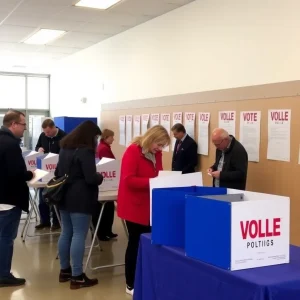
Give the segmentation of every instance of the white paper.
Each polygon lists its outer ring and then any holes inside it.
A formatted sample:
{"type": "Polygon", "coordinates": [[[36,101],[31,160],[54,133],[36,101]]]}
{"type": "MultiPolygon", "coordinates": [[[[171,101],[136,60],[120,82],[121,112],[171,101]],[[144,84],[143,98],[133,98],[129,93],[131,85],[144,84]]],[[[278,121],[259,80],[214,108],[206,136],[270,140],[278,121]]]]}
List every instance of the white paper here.
{"type": "MultiPolygon", "coordinates": [[[[167,131],[170,136],[170,133],[171,117],[170,113],[165,113],[161,114],[161,124],[167,131]]],[[[163,151],[169,152],[170,151],[170,147],[168,146],[164,148],[163,151]]]]}
{"type": "MultiPolygon", "coordinates": [[[[172,126],[173,126],[178,123],[183,124],[183,113],[181,112],[174,112],[173,115],[172,122],[172,126]]],[[[174,150],[176,142],[176,138],[172,137],[172,150],[174,150]]]]}
{"type": "Polygon", "coordinates": [[[30,184],[34,184],[35,183],[49,174],[49,172],[39,169],[36,169],[36,170],[32,172],[36,175],[34,177],[31,181],[27,182],[30,184]]]}
{"type": "Polygon", "coordinates": [[[193,112],[186,112],[185,115],[185,128],[188,135],[194,139],[195,139],[195,115],[197,115],[193,112]]]}
{"type": "Polygon", "coordinates": [[[152,127],[158,125],[159,125],[160,121],[159,118],[159,114],[157,113],[153,114],[151,114],[150,119],[150,127],[152,127]]]}
{"type": "Polygon", "coordinates": [[[245,148],[248,154],[248,160],[254,162],[259,162],[260,137],[261,111],[242,111],[240,114],[240,142],[245,148]]]}
{"type": "Polygon", "coordinates": [[[149,125],[149,121],[150,117],[149,114],[142,114],[142,135],[144,135],[148,129],[149,125]]]}
{"type": "Polygon", "coordinates": [[[290,136],[291,116],[291,112],[290,108],[285,110],[268,110],[268,140],[267,159],[272,160],[276,160],[290,162],[290,136]]]}
{"type": "Polygon", "coordinates": [[[140,136],[141,132],[141,116],[139,115],[135,115],[134,118],[134,130],[133,137],[135,137],[140,136]]]}
{"type": "Polygon", "coordinates": [[[162,177],[163,176],[169,176],[180,175],[183,173],[180,171],[159,171],[159,172],[158,176],[162,177]]]}
{"type": "Polygon", "coordinates": [[[125,119],[125,115],[121,115],[120,117],[119,115],[119,144],[123,146],[126,146],[126,141],[125,130],[126,126],[125,119]]]}
{"type": "Polygon", "coordinates": [[[132,141],[132,115],[126,115],[126,146],[128,146],[132,141]]]}
{"type": "Polygon", "coordinates": [[[198,154],[207,155],[208,155],[209,139],[209,131],[210,113],[208,112],[199,112],[198,117],[198,154]]]}
{"type": "Polygon", "coordinates": [[[234,136],[235,136],[236,126],[236,112],[234,111],[219,111],[219,128],[223,128],[224,129],[230,134],[234,136]]]}
{"type": "Polygon", "coordinates": [[[195,172],[197,173],[181,174],[176,174],[172,176],[159,176],[155,178],[150,179],[150,225],[152,225],[152,190],[155,188],[159,188],[178,187],[199,186],[203,186],[202,172],[195,172]]]}

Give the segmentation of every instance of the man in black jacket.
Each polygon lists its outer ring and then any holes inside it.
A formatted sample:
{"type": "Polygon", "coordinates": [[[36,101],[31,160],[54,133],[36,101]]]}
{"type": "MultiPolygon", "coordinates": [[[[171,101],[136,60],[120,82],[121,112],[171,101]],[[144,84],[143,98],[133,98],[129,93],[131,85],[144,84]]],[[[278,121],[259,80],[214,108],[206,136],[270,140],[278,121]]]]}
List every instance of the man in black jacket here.
{"type": "Polygon", "coordinates": [[[176,140],[175,146],[173,154],[172,165],[172,171],[182,171],[182,174],[192,173],[194,172],[198,162],[197,145],[195,141],[186,133],[185,127],[182,124],[178,123],[173,126],[171,130],[176,140]]]}
{"type": "Polygon", "coordinates": [[[225,130],[221,128],[218,128],[213,131],[212,136],[212,143],[217,147],[216,154],[216,160],[213,166],[207,170],[208,174],[213,177],[213,185],[216,187],[223,187],[241,190],[245,190],[246,186],[248,163],[248,155],[243,145],[225,130]]]}
{"type": "MultiPolygon", "coordinates": [[[[57,127],[55,125],[54,121],[50,119],[46,119],[42,124],[43,131],[40,136],[37,143],[35,150],[39,152],[48,153],[52,153],[59,154],[60,148],[60,141],[66,134],[64,131],[57,127]]],[[[53,207],[50,212],[50,210],[48,205],[44,202],[42,194],[43,189],[39,189],[39,208],[41,219],[41,223],[34,228],[38,229],[50,228],[51,225],[50,216],[52,213],[52,225],[51,230],[55,230],[59,228],[59,223],[53,207]]]]}
{"type": "Polygon", "coordinates": [[[11,110],[4,116],[3,125],[0,130],[0,218],[0,287],[16,286],[25,284],[25,279],[19,278],[15,278],[11,273],[11,264],[12,260],[14,239],[16,238],[20,221],[22,210],[28,212],[29,202],[29,189],[26,182],[32,179],[34,175],[31,171],[27,171],[20,146],[21,139],[26,129],[26,124],[25,115],[20,112],[11,110]]]}

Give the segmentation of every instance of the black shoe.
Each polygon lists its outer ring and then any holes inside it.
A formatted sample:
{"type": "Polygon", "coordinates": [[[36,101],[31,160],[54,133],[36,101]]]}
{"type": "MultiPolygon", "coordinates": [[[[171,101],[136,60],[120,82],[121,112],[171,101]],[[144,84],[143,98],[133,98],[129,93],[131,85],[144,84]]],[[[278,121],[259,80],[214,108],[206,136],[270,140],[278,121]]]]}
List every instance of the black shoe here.
{"type": "Polygon", "coordinates": [[[0,288],[3,287],[11,287],[24,285],[26,282],[26,280],[22,278],[16,278],[11,274],[9,277],[5,278],[0,278],[0,288]]]}
{"type": "Polygon", "coordinates": [[[118,234],[112,233],[108,234],[107,237],[111,238],[109,239],[114,239],[118,237],[118,234]]]}
{"type": "Polygon", "coordinates": [[[59,224],[53,224],[51,227],[51,231],[55,231],[60,229],[61,228],[59,224]]]}
{"type": "Polygon", "coordinates": [[[70,279],[71,281],[72,273],[71,267],[67,268],[69,269],[62,270],[60,271],[59,278],[59,282],[61,283],[68,282],[70,279]]]}
{"type": "Polygon", "coordinates": [[[75,290],[73,289],[78,289],[86,287],[91,287],[98,284],[98,279],[90,279],[83,273],[82,275],[78,276],[72,276],[71,279],[70,285],[70,289],[75,290]]]}
{"type": "Polygon", "coordinates": [[[44,224],[42,223],[36,226],[35,227],[36,230],[41,230],[46,228],[50,228],[52,226],[49,224],[44,224]]]}
{"type": "Polygon", "coordinates": [[[101,241],[110,241],[110,238],[107,236],[101,236],[97,238],[101,241]]]}

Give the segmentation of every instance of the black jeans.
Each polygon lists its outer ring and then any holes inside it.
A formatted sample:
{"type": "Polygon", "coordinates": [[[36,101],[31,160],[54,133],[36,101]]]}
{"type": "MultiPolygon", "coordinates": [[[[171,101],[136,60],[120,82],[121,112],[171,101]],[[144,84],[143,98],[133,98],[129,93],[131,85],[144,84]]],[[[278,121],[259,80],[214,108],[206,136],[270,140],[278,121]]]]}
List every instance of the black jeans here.
{"type": "MultiPolygon", "coordinates": [[[[98,238],[105,238],[106,236],[110,236],[112,233],[112,225],[113,227],[115,209],[114,202],[107,202],[105,205],[104,211],[103,212],[102,217],[97,234],[98,238]]],[[[97,205],[92,216],[92,220],[94,228],[96,228],[97,222],[101,211],[102,205],[101,203],[97,203],[97,205]]]]}
{"type": "Polygon", "coordinates": [[[134,284],[136,268],[137,259],[139,246],[140,236],[142,234],[151,232],[151,227],[127,221],[126,220],[127,230],[128,228],[129,237],[128,244],[125,257],[125,268],[126,284],[130,287],[134,288],[134,284]]]}

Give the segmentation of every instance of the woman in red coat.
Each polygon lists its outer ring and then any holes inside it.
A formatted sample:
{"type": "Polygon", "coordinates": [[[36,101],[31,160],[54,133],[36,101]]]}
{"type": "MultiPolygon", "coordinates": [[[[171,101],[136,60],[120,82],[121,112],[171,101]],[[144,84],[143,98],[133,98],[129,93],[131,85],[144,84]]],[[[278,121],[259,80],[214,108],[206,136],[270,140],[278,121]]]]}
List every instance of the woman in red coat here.
{"type": "Polygon", "coordinates": [[[129,237],[128,246],[126,252],[125,261],[126,293],[133,295],[135,273],[140,235],[151,231],[150,222],[150,189],[149,182],[150,178],[157,177],[159,171],[163,169],[162,164],[162,148],[170,144],[170,137],[166,129],[160,125],[151,128],[142,136],[136,138],[130,146],[126,150],[122,158],[120,180],[118,195],[118,216],[126,221],[129,237]]]}
{"type": "MultiPolygon", "coordinates": [[[[112,232],[112,228],[114,220],[114,215],[115,209],[114,202],[107,202],[104,209],[98,231],[97,233],[99,240],[104,241],[108,241],[113,238],[116,238],[118,235],[112,232]]],[[[97,148],[97,158],[101,159],[105,157],[105,158],[109,158],[116,159],[111,149],[111,145],[114,140],[114,132],[108,129],[104,129],[101,136],[101,140],[97,148]]],[[[100,202],[93,215],[93,223],[95,229],[98,219],[100,214],[101,208],[100,202]]]]}

